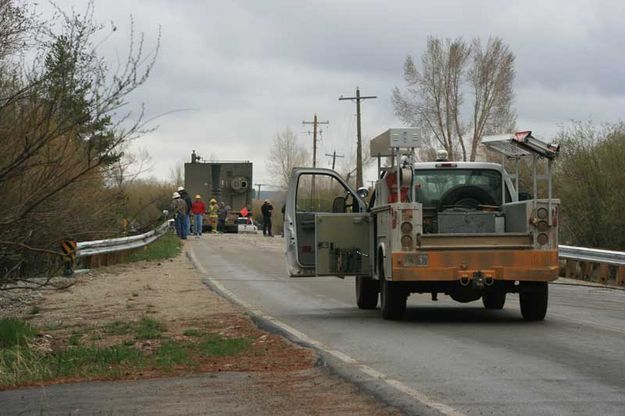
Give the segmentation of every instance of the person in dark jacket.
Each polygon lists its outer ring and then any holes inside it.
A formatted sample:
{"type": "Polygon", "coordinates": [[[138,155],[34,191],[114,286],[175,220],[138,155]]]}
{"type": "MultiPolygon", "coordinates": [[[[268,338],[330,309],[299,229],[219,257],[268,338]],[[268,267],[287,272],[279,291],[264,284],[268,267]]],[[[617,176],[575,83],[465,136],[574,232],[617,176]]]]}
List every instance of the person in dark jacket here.
{"type": "Polygon", "coordinates": [[[263,218],[263,235],[268,236],[273,236],[272,231],[272,226],[271,219],[273,207],[269,200],[265,200],[262,206],[261,205],[261,210],[263,218]]]}
{"type": "Polygon", "coordinates": [[[172,198],[172,202],[171,206],[174,217],[175,224],[176,228],[176,232],[181,239],[187,239],[186,229],[184,225],[184,217],[188,216],[187,207],[186,203],[180,197],[179,192],[174,192],[172,198]]]}
{"type": "Polygon", "coordinates": [[[192,207],[193,202],[190,196],[184,188],[185,187],[179,186],[178,188],[178,192],[180,196],[180,198],[184,200],[187,205],[187,213],[185,219],[186,235],[190,235],[190,232],[191,218],[190,218],[192,207]]]}
{"type": "Polygon", "coordinates": [[[221,202],[217,211],[218,216],[217,231],[221,233],[225,233],[225,225],[226,219],[229,213],[229,209],[225,206],[224,202],[221,202]]]}

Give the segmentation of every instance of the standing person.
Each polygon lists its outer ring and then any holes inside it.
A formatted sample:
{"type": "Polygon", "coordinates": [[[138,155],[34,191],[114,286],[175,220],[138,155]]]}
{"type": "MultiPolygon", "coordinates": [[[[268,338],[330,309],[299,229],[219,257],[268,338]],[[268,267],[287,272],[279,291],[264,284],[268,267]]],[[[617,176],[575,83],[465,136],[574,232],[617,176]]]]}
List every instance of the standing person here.
{"type": "Polygon", "coordinates": [[[217,233],[218,206],[217,202],[213,197],[210,201],[208,210],[211,227],[211,232],[213,233],[217,233]]]}
{"type": "Polygon", "coordinates": [[[219,204],[218,212],[217,210],[218,218],[217,231],[221,233],[225,232],[225,222],[228,215],[228,213],[229,209],[225,206],[224,201],[219,204]]]}
{"type": "Polygon", "coordinates": [[[190,235],[190,222],[191,224],[190,217],[192,208],[192,204],[193,202],[190,196],[184,188],[183,186],[179,186],[178,188],[178,192],[180,196],[180,197],[187,205],[187,213],[185,219],[186,235],[190,235]]]}
{"type": "Polygon", "coordinates": [[[171,211],[173,215],[174,223],[175,230],[178,237],[181,237],[181,226],[177,213],[177,204],[176,199],[179,199],[180,196],[179,196],[178,192],[174,192],[172,196],[171,207],[171,211]]]}
{"type": "Polygon", "coordinates": [[[202,235],[202,231],[203,223],[202,225],[203,216],[206,212],[206,208],[205,203],[201,199],[201,197],[198,193],[195,197],[195,200],[192,205],[191,211],[194,217],[194,236],[198,238],[202,235]]]}
{"type": "Polygon", "coordinates": [[[261,210],[263,218],[263,235],[268,236],[273,236],[272,231],[272,226],[271,219],[273,207],[269,200],[265,200],[262,206],[261,205],[261,210]]]}
{"type": "Polygon", "coordinates": [[[178,192],[174,192],[173,195],[172,206],[172,210],[174,214],[174,219],[178,236],[185,241],[187,238],[185,218],[189,216],[188,215],[187,205],[178,192]]]}

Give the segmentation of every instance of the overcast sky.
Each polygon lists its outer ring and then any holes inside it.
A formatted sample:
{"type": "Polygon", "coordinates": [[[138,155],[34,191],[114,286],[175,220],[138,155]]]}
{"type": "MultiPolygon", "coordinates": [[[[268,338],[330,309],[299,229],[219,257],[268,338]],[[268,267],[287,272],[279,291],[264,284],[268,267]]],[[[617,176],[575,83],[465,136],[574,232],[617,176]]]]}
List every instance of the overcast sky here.
{"type": "MultiPolygon", "coordinates": [[[[312,149],[312,142],[301,120],[312,120],[313,114],[330,121],[320,143],[320,166],[328,166],[329,159],[322,155],[336,150],[339,154],[355,153],[355,105],[348,101],[338,101],[339,95],[353,95],[357,85],[365,95],[377,95],[379,99],[363,101],[363,136],[372,137],[391,127],[401,127],[401,122],[394,115],[390,100],[392,87],[403,85],[402,66],[407,53],[419,60],[428,35],[470,38],[500,36],[516,54],[515,107],[518,114],[518,128],[533,130],[536,136],[550,137],[571,119],[607,122],[620,120],[625,106],[625,1],[466,1],[264,0],[260,1],[140,0],[95,0],[97,19],[105,24],[113,20],[119,29],[101,49],[113,62],[127,51],[129,21],[132,14],[138,31],[145,32],[147,47],[155,46],[159,25],[162,33],[160,54],[150,80],[130,97],[132,106],[146,105],[148,117],[180,109],[193,109],[165,115],[154,122],[158,129],[135,142],[134,147],[146,147],[154,161],[150,175],[168,179],[171,166],[189,159],[192,148],[205,157],[213,155],[220,159],[249,160],[254,163],[254,182],[273,183],[265,164],[273,136],[287,126],[293,128],[302,144],[312,149]]],[[[54,0],[62,9],[84,10],[86,1],[54,0]]],[[[39,7],[46,14],[48,5],[39,7]]]]}

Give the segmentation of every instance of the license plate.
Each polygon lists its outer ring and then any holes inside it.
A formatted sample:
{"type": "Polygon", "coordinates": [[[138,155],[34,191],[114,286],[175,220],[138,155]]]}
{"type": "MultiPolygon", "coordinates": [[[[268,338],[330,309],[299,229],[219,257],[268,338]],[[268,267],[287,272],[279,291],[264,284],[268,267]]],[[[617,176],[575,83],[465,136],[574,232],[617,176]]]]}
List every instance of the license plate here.
{"type": "Polygon", "coordinates": [[[412,254],[405,255],[403,259],[403,267],[419,267],[428,266],[429,259],[428,254],[416,253],[410,253],[412,254]]]}

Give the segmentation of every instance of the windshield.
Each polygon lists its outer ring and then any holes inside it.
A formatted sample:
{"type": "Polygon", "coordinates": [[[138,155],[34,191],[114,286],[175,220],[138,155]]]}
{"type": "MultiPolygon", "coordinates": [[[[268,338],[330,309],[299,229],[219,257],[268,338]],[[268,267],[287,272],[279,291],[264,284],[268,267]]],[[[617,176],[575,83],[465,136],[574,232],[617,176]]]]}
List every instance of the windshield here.
{"type": "Polygon", "coordinates": [[[460,185],[471,185],[478,186],[488,192],[496,202],[497,205],[501,205],[502,188],[501,187],[501,173],[495,170],[485,169],[454,169],[415,170],[414,176],[415,184],[416,201],[421,203],[427,208],[432,208],[437,207],[439,201],[446,191],[460,185]]]}

